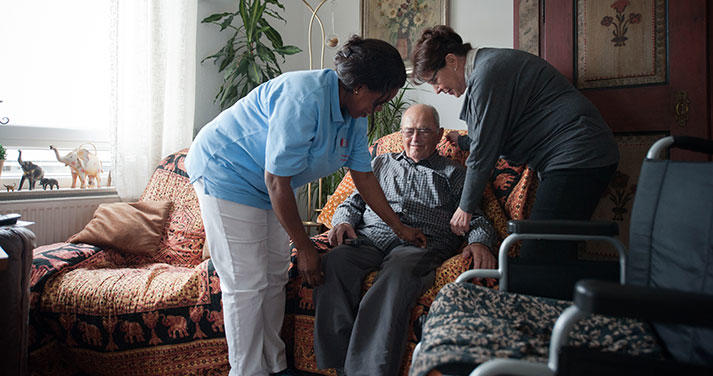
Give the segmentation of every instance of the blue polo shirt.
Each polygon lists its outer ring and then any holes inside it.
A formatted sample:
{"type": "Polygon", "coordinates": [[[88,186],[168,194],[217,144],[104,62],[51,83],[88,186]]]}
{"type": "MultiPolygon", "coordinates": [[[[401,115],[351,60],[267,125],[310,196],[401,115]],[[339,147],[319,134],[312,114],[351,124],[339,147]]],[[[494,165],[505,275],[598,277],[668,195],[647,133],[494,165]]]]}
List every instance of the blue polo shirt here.
{"type": "Polygon", "coordinates": [[[264,209],[272,209],[264,177],[265,170],[277,176],[290,176],[293,190],[309,182],[330,174],[343,166],[362,172],[371,171],[370,157],[367,147],[367,118],[352,119],[349,114],[343,114],[340,109],[338,78],[332,69],[321,70],[289,72],[260,85],[201,129],[192,144],[185,161],[186,169],[192,182],[202,178],[206,194],[222,199],[264,209]]]}

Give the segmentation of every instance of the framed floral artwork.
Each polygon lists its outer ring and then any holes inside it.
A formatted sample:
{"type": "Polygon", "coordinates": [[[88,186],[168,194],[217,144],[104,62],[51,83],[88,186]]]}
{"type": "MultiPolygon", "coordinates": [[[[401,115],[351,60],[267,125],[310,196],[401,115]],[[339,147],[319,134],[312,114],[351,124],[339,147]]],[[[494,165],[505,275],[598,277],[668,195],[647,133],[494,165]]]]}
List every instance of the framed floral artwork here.
{"type": "Polygon", "coordinates": [[[577,0],[576,5],[576,86],[581,89],[619,87],[642,85],[657,85],[667,83],[667,0],[577,0]]]}
{"type": "Polygon", "coordinates": [[[448,25],[449,4],[448,0],[361,0],[362,24],[362,37],[377,38],[387,41],[396,47],[405,62],[409,75],[412,69],[411,55],[413,48],[421,33],[425,28],[440,24],[448,25]]]}

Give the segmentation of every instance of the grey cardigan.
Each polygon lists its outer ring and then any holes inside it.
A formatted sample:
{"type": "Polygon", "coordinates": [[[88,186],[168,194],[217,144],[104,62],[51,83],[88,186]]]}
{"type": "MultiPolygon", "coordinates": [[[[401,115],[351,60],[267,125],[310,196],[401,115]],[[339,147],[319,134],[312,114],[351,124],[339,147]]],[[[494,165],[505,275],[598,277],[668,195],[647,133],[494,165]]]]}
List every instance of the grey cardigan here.
{"type": "MultiPolygon", "coordinates": [[[[594,105],[575,88],[557,70],[544,60],[523,51],[508,49],[480,48],[476,54],[473,69],[467,81],[467,91],[460,118],[467,123],[468,129],[470,155],[466,161],[467,173],[464,188],[459,207],[463,210],[473,214],[480,206],[482,193],[499,156],[513,162],[526,164],[540,172],[562,169],[603,167],[615,164],[619,159],[619,153],[612,133],[594,105]]],[[[468,141],[466,137],[458,140],[461,146],[468,141]]]]}

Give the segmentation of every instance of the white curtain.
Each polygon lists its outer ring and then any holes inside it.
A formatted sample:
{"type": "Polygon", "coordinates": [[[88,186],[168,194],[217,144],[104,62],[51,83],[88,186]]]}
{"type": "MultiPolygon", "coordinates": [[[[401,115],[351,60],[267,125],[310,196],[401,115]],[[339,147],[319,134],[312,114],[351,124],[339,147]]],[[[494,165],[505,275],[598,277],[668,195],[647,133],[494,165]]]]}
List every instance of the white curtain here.
{"type": "Polygon", "coordinates": [[[189,146],[192,138],[195,104],[196,37],[197,11],[197,0],[116,0],[117,18],[116,117],[113,135],[114,147],[114,172],[112,178],[123,201],[135,201],[141,194],[160,159],[169,154],[189,146]]]}

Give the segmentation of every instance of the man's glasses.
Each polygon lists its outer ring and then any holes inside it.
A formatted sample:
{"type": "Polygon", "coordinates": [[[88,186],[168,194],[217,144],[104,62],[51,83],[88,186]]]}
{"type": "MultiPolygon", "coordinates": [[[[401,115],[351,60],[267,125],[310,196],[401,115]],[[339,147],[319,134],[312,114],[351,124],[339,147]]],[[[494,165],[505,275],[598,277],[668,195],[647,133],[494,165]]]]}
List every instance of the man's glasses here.
{"type": "Polygon", "coordinates": [[[410,137],[417,133],[418,134],[424,136],[429,136],[435,133],[436,130],[431,128],[402,128],[401,131],[402,134],[407,137],[410,137]]]}

